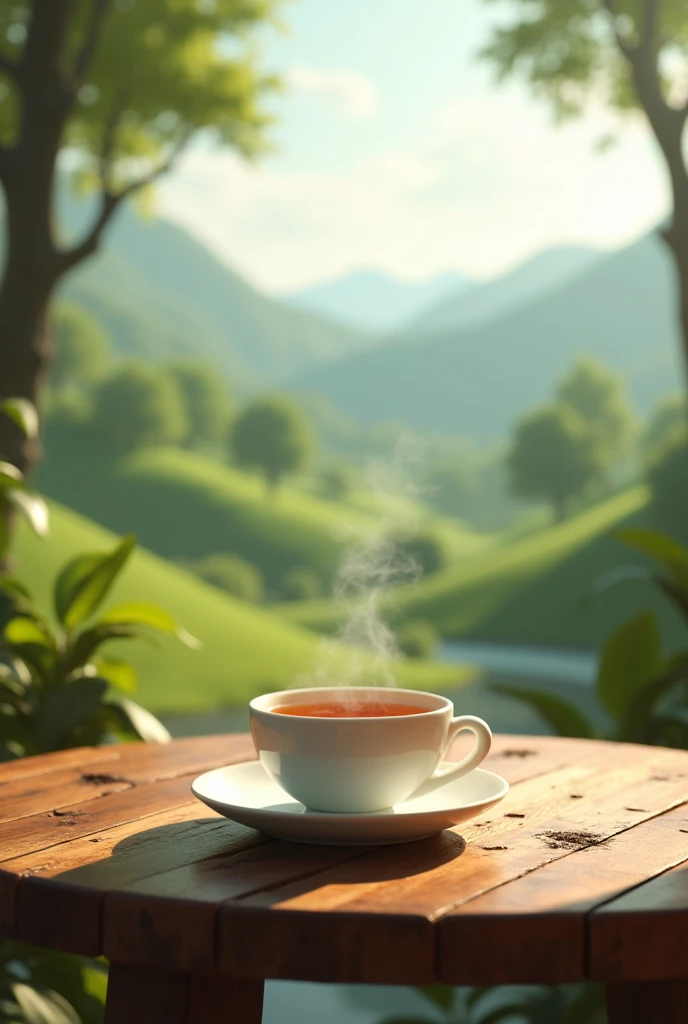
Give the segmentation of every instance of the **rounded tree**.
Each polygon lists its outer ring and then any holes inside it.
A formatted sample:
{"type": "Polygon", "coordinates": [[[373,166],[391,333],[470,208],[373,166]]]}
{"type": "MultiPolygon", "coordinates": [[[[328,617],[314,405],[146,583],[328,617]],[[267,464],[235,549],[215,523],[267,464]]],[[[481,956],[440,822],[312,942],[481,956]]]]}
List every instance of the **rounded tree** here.
{"type": "Polygon", "coordinates": [[[653,460],[663,452],[675,440],[684,437],[688,444],[688,403],[684,394],[675,394],[666,397],[656,405],[647,423],[641,439],[641,451],[646,460],[653,460]]]}
{"type": "Polygon", "coordinates": [[[98,322],[88,311],[75,303],[65,302],[58,306],[54,322],[55,351],[50,378],[55,391],[62,391],[69,388],[88,389],[106,374],[109,358],[109,344],[107,335],[98,322]]]}
{"type": "Polygon", "coordinates": [[[627,453],[633,436],[635,425],[635,415],[626,396],[623,380],[619,375],[593,359],[581,358],[575,364],[568,374],[559,382],[556,394],[559,404],[567,406],[574,411],[597,437],[601,452],[609,468],[627,453]]]}
{"type": "Polygon", "coordinates": [[[94,400],[93,427],[117,450],[127,452],[149,445],[176,444],[186,435],[187,427],[184,409],[178,390],[170,378],[162,371],[146,365],[133,363],[122,367],[98,387],[94,400]]]}
{"type": "Polygon", "coordinates": [[[246,407],[234,422],[230,436],[231,450],[238,465],[246,468],[259,470],[264,476],[269,491],[274,491],[285,474],[299,471],[307,467],[314,455],[314,441],[309,425],[295,404],[283,397],[267,397],[255,401],[246,407]]]}
{"type": "Polygon", "coordinates": [[[200,363],[188,362],[171,363],[167,368],[169,375],[179,390],[187,420],[187,432],[183,440],[186,447],[194,447],[220,442],[225,435],[230,418],[230,405],[227,390],[215,372],[210,367],[200,363]]]}
{"type": "Polygon", "coordinates": [[[605,460],[596,436],[573,410],[565,406],[551,405],[528,414],[517,423],[510,449],[507,454],[506,465],[512,492],[518,496],[528,498],[542,498],[551,502],[556,521],[564,520],[570,499],[582,493],[590,484],[599,479],[604,470],[605,460]]]}
{"type": "MultiPolygon", "coordinates": [[[[274,0],[217,0],[195,3],[191,0],[17,0],[0,8],[0,68],[3,100],[0,113],[0,173],[6,234],[0,296],[0,396],[24,397],[36,403],[51,352],[46,327],[57,286],[75,268],[98,250],[109,224],[129,196],[146,191],[175,164],[196,133],[247,156],[258,155],[265,145],[265,131],[272,118],[263,100],[274,88],[275,78],[262,71],[252,36],[274,17],[274,0]],[[97,191],[92,216],[79,235],[66,241],[59,225],[55,201],[60,155],[69,150],[74,178],[97,191]]],[[[23,471],[39,453],[35,441],[25,439],[12,423],[0,424],[0,451],[23,471]]]]}
{"type": "Polygon", "coordinates": [[[207,556],[189,565],[190,570],[212,585],[246,602],[259,603],[263,595],[263,581],[259,570],[249,562],[239,556],[227,553],[215,553],[207,556]]]}

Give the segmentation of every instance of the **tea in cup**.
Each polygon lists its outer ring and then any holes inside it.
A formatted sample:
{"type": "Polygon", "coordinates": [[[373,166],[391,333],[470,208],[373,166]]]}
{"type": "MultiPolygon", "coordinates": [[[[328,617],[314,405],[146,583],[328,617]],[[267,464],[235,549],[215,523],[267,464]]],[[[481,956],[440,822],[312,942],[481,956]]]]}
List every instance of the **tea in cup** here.
{"type": "Polygon", "coordinates": [[[263,769],[291,796],[312,810],[341,813],[366,813],[388,809],[414,795],[423,795],[471,771],[484,760],[491,746],[491,732],[484,720],[468,715],[453,717],[453,705],[446,697],[421,691],[370,687],[348,689],[326,687],[287,690],[263,695],[250,702],[251,733],[263,769]],[[470,731],[476,736],[472,751],[455,765],[441,765],[447,752],[459,732],[470,731]]]}

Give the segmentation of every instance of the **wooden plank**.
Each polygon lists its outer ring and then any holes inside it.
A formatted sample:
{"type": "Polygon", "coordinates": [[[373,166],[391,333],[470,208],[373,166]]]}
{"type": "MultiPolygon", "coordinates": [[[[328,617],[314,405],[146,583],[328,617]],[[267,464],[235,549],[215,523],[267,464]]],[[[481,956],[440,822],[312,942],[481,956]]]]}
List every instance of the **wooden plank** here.
{"type": "Polygon", "coordinates": [[[189,998],[189,980],[187,975],[168,970],[145,968],[138,966],[113,963],[110,966],[104,1024],[132,1024],[136,1022],[158,1022],[166,1024],[187,1024],[187,1014],[189,998]]]}
{"type": "MultiPolygon", "coordinates": [[[[299,945],[285,942],[286,935],[298,934],[303,942],[310,929],[321,929],[318,919],[338,914],[337,932],[329,942],[346,943],[349,927],[353,941],[358,930],[357,915],[387,915],[386,929],[390,940],[403,945],[403,932],[417,916],[435,922],[456,907],[585,846],[599,842],[686,801],[687,754],[653,749],[644,760],[633,748],[608,746],[604,757],[518,784],[488,820],[462,826],[463,839],[456,830],[412,845],[419,850],[418,866],[413,870],[402,847],[382,849],[313,878],[232,901],[221,910],[218,922],[219,948],[218,969],[239,976],[258,976],[267,965],[266,977],[282,977],[300,962],[303,976],[315,980],[339,980],[317,974],[318,965],[299,953],[299,945]],[[440,844],[450,835],[457,841],[452,856],[442,859],[440,844]],[[284,929],[276,929],[274,911],[285,916],[284,929]],[[572,800],[572,793],[591,793],[572,800]],[[634,802],[638,794],[643,797],[643,804],[634,802]],[[643,806],[643,811],[626,809],[643,806]]],[[[374,949],[370,948],[364,981],[391,981],[390,977],[376,977],[374,949]]],[[[403,984],[414,964],[401,961],[396,981],[403,984]]],[[[327,950],[319,949],[320,960],[327,961],[327,950]]]]}
{"type": "Polygon", "coordinates": [[[244,737],[211,737],[212,743],[207,743],[205,736],[201,742],[180,741],[178,749],[177,744],[134,744],[114,762],[115,768],[110,762],[88,765],[86,771],[76,768],[68,768],[20,779],[5,783],[0,791],[0,849],[5,849],[1,822],[62,808],[153,781],[204,771],[234,761],[245,760],[252,750],[251,740],[244,737]]]}
{"type": "Polygon", "coordinates": [[[606,996],[608,1024],[688,1024],[688,982],[684,980],[671,980],[660,982],[631,983],[606,986],[606,996]]]}
{"type": "Polygon", "coordinates": [[[629,981],[654,981],[688,976],[688,821],[683,824],[680,838],[683,842],[684,862],[656,878],[609,902],[591,915],[589,922],[589,969],[591,977],[611,983],[629,981]]]}
{"type": "Polygon", "coordinates": [[[4,784],[21,779],[47,774],[56,770],[71,767],[81,768],[95,763],[116,761],[121,757],[119,745],[109,747],[86,747],[74,748],[21,758],[0,764],[0,795],[4,784]]]}
{"type": "Polygon", "coordinates": [[[461,984],[558,983],[585,979],[587,973],[586,946],[587,915],[602,903],[687,859],[688,806],[684,806],[638,825],[600,844],[581,849],[461,905],[438,922],[438,980],[450,984],[461,984]]]}
{"type": "MultiPolygon", "coordinates": [[[[41,802],[48,805],[36,812],[0,823],[0,862],[94,831],[179,803],[189,802],[191,778],[208,760],[207,750],[202,749],[196,758],[178,762],[172,775],[169,763],[153,757],[143,769],[141,763],[143,752],[136,751],[119,763],[127,775],[106,775],[87,773],[88,781],[84,782],[80,774],[70,779],[66,796],[62,775],[58,781],[58,793],[37,782],[38,791],[48,793],[41,802]],[[105,794],[111,794],[107,800],[98,799],[105,794]]],[[[230,756],[236,761],[244,760],[245,747],[243,743],[236,747],[230,756]]]]}
{"type": "Polygon", "coordinates": [[[262,1017],[264,986],[263,981],[252,981],[236,979],[213,974],[193,974],[190,981],[189,1005],[186,1024],[261,1024],[262,1017]]]}
{"type": "Polygon", "coordinates": [[[154,965],[171,964],[178,970],[213,971],[215,963],[215,917],[218,906],[224,900],[314,874],[344,860],[362,856],[365,851],[358,848],[305,846],[293,843],[276,841],[234,856],[217,856],[122,887],[106,896],[103,923],[103,953],[110,959],[154,965]]]}
{"type": "Polygon", "coordinates": [[[94,956],[102,952],[102,907],[106,892],[164,870],[171,870],[200,859],[234,853],[267,842],[259,833],[218,816],[198,818],[199,803],[194,802],[114,828],[52,848],[47,859],[28,868],[15,887],[12,908],[14,915],[13,937],[41,946],[94,956]]]}

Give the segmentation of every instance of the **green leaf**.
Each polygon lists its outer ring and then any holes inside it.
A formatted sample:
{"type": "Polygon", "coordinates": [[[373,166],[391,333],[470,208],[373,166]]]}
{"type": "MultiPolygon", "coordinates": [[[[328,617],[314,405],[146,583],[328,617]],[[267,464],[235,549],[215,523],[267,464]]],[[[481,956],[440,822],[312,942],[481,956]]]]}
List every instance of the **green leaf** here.
{"type": "Polygon", "coordinates": [[[128,728],[132,729],[144,742],[166,743],[171,740],[171,735],[161,722],[148,711],[136,703],[126,698],[118,698],[108,703],[108,707],[117,711],[128,728]]]}
{"type": "Polygon", "coordinates": [[[652,680],[637,693],[628,708],[621,725],[620,738],[625,741],[634,742],[646,742],[651,735],[653,727],[653,712],[657,703],[674,688],[685,683],[688,678],[688,655],[680,654],[669,660],[652,680]]]}
{"type": "Polygon", "coordinates": [[[647,612],[638,616],[618,629],[608,640],[603,650],[596,682],[596,690],[602,704],[619,723],[627,713],[634,699],[660,672],[662,663],[661,654],[661,641],[658,627],[654,614],[647,612]]]}
{"type": "Polygon", "coordinates": [[[37,742],[43,751],[54,749],[57,743],[75,726],[87,721],[99,708],[109,686],[108,681],[94,677],[81,677],[69,683],[61,685],[49,691],[36,716],[35,733],[37,742]]]}
{"type": "Polygon", "coordinates": [[[55,991],[40,992],[30,985],[15,981],[11,986],[12,995],[21,1009],[26,1024],[81,1024],[80,1018],[66,1000],[55,991]]]}
{"type": "Polygon", "coordinates": [[[112,640],[136,638],[141,639],[151,639],[144,635],[140,635],[135,628],[115,624],[109,625],[96,625],[78,634],[67,649],[62,660],[62,668],[65,674],[73,672],[85,665],[92,659],[96,651],[103,643],[112,640]]]}
{"type": "Polygon", "coordinates": [[[198,648],[202,646],[200,642],[177,623],[175,619],[164,609],[152,603],[144,602],[127,602],[113,607],[102,615],[98,624],[113,624],[145,626],[176,636],[184,643],[193,648],[198,648]]]}
{"type": "Polygon", "coordinates": [[[128,693],[136,693],[138,678],[135,670],[131,664],[121,659],[112,659],[98,658],[95,663],[98,676],[107,680],[113,685],[128,693]]]}
{"type": "Polygon", "coordinates": [[[0,459],[0,488],[11,487],[23,487],[27,489],[29,485],[25,483],[22,472],[13,464],[0,459]]]}
{"type": "Polygon", "coordinates": [[[595,731],[593,726],[582,712],[568,701],[544,691],[525,688],[506,686],[498,684],[489,684],[489,690],[524,702],[537,711],[558,735],[571,737],[594,738],[595,731]]]}
{"type": "Polygon", "coordinates": [[[0,410],[12,419],[19,427],[27,438],[32,439],[37,438],[39,431],[39,419],[35,406],[29,400],[22,398],[8,398],[0,401],[0,410]]]}
{"type": "Polygon", "coordinates": [[[56,581],[54,591],[54,604],[58,619],[67,628],[75,628],[92,615],[108,593],[135,546],[135,537],[130,534],[125,537],[113,552],[107,555],[85,555],[75,558],[65,566],[56,581]]]}
{"type": "Polygon", "coordinates": [[[36,620],[22,616],[11,619],[6,625],[4,631],[5,638],[13,645],[31,644],[44,647],[51,651],[54,647],[53,640],[36,620]]]}
{"type": "Polygon", "coordinates": [[[655,560],[666,567],[677,565],[683,565],[688,571],[688,551],[679,543],[669,536],[649,529],[632,527],[620,530],[615,533],[616,538],[655,560]]]}
{"type": "Polygon", "coordinates": [[[8,499],[24,517],[38,537],[43,538],[49,535],[49,513],[47,505],[43,498],[34,492],[17,489],[11,489],[8,494],[8,499]]]}
{"type": "Polygon", "coordinates": [[[438,983],[419,987],[418,986],[417,991],[434,1005],[446,1012],[450,1009],[454,1001],[454,989],[450,986],[438,983]]]}

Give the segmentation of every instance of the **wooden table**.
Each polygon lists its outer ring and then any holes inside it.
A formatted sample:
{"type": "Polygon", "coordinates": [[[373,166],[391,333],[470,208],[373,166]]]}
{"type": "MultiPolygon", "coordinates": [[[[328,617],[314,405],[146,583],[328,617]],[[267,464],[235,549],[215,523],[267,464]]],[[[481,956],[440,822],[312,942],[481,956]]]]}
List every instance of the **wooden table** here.
{"type": "Polygon", "coordinates": [[[64,751],[0,765],[0,935],[59,950],[109,958],[111,965],[106,1024],[210,1024],[228,1019],[253,1024],[260,1020],[264,978],[416,985],[439,981],[452,984],[558,983],[592,978],[607,984],[610,1024],[687,1024],[688,1009],[688,753],[657,748],[553,738],[497,736],[488,763],[513,785],[507,798],[481,818],[428,840],[387,848],[315,847],[279,842],[213,814],[190,795],[189,783],[200,771],[254,757],[250,737],[243,735],[178,740],[166,746],[132,745],[64,751]]]}

